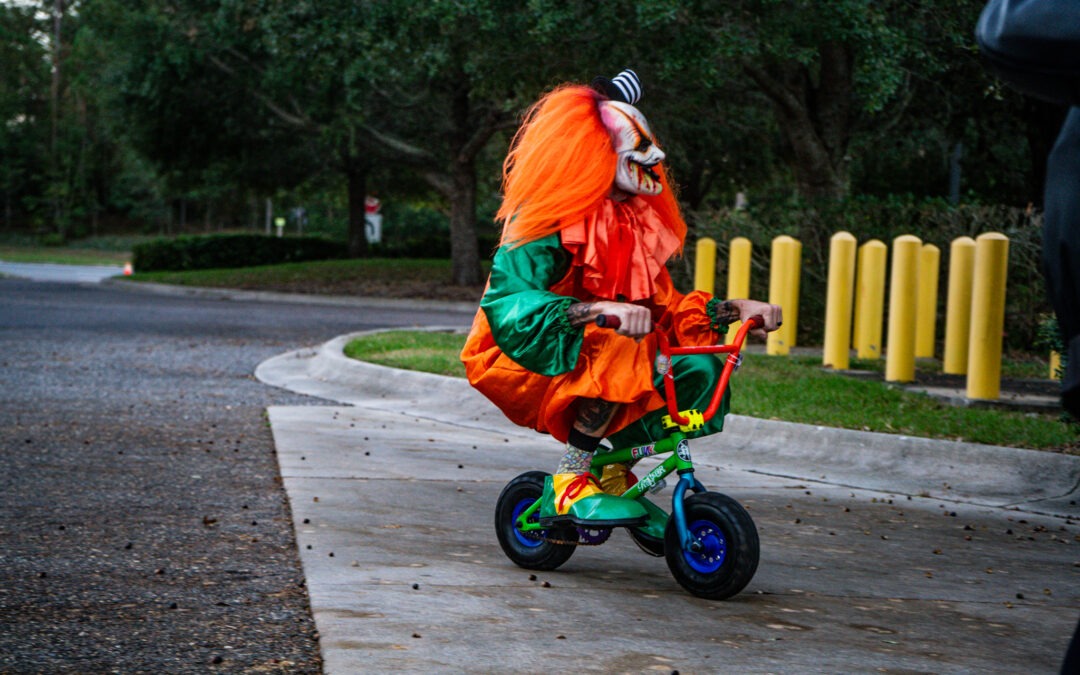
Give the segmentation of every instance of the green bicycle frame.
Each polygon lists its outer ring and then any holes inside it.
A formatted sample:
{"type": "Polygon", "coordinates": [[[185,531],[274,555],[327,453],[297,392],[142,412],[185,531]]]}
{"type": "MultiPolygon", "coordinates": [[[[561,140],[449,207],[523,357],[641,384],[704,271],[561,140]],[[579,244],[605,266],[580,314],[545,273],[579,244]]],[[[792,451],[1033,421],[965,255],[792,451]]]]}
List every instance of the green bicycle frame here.
{"type": "MultiPolygon", "coordinates": [[[[703,546],[689,531],[683,509],[683,500],[688,490],[698,493],[708,491],[694,476],[694,469],[685,430],[693,427],[680,426],[691,423],[690,412],[700,419],[703,415],[698,411],[679,411],[675,402],[674,379],[670,370],[665,374],[664,381],[670,415],[674,426],[669,435],[649,445],[596,452],[590,467],[595,476],[601,476],[604,466],[621,463],[630,463],[643,458],[671,453],[671,455],[642,477],[621,496],[639,501],[646,509],[650,519],[638,529],[656,538],[663,538],[668,514],[644,497],[648,491],[673,472],[678,472],[679,480],[673,491],[672,502],[672,513],[683,550],[698,551],[703,546]]],[[[747,333],[751,328],[764,324],[761,316],[751,318],[741,326],[732,344],[719,346],[670,348],[665,338],[661,340],[661,350],[663,354],[727,353],[728,357],[708,409],[704,412],[704,419],[710,419],[715,413],[732,373],[741,361],[740,352],[747,333]]],[[[528,521],[540,508],[539,498],[518,516],[516,525],[521,532],[541,532],[546,529],[538,523],[528,521]]]]}
{"type": "MultiPolygon", "coordinates": [[[[608,451],[597,452],[591,464],[591,469],[595,475],[601,475],[604,466],[621,463],[627,463],[647,457],[671,453],[671,455],[640,479],[621,496],[641,501],[650,514],[650,521],[639,529],[661,539],[668,514],[644,497],[647,492],[670,474],[677,471],[682,475],[693,473],[693,466],[689,453],[685,435],[677,431],[653,444],[608,451]]],[[[538,500],[519,515],[516,525],[523,532],[539,532],[546,529],[536,522],[529,522],[529,518],[541,507],[538,500]]]]}

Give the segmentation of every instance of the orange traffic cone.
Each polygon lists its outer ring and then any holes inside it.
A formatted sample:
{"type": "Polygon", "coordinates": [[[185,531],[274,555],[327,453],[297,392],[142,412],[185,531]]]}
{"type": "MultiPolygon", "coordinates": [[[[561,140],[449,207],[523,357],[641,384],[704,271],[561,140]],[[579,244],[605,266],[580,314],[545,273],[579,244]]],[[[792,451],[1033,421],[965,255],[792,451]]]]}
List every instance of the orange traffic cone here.
{"type": "Polygon", "coordinates": [[[123,276],[131,276],[133,273],[133,268],[131,262],[126,262],[123,268],[123,276]]]}

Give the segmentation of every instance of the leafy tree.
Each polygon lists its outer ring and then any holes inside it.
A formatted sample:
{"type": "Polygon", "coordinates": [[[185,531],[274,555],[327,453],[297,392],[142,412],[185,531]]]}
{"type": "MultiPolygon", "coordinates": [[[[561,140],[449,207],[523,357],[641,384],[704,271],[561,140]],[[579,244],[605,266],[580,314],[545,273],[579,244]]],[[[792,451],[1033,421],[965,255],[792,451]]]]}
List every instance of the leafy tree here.
{"type": "Polygon", "coordinates": [[[587,82],[596,74],[614,75],[620,68],[631,67],[642,77],[645,93],[640,105],[662,142],[691,227],[695,225],[697,210],[734,201],[736,193],[773,181],[777,175],[779,132],[770,115],[769,101],[739,69],[717,57],[716,35],[696,24],[699,9],[708,3],[665,2],[639,3],[620,0],[599,4],[567,3],[560,0],[531,0],[530,6],[537,17],[531,35],[547,48],[557,76],[587,82]]]}
{"type": "Polygon", "coordinates": [[[36,9],[31,7],[0,4],[0,61],[4,66],[0,71],[0,158],[0,191],[3,197],[3,221],[6,227],[11,227],[18,212],[25,208],[20,197],[39,191],[40,187],[35,186],[35,177],[43,174],[45,157],[44,151],[47,136],[49,75],[47,56],[44,45],[34,37],[41,26],[36,17],[36,9]]]}
{"type": "Polygon", "coordinates": [[[477,210],[489,214],[497,200],[498,168],[521,111],[544,90],[563,81],[581,82],[631,66],[642,76],[647,91],[641,106],[663,141],[693,227],[697,210],[730,204],[739,190],[759,199],[770,190],[830,200],[866,193],[940,195],[948,188],[949,156],[962,145],[963,187],[990,198],[1017,201],[1037,191],[1040,139],[1051,138],[1055,115],[993,85],[972,47],[971,29],[982,0],[952,2],[762,0],[571,3],[564,0],[434,0],[420,4],[404,0],[81,0],[44,0],[38,7],[64,9],[57,19],[10,3],[0,5],[0,111],[6,123],[0,129],[0,183],[6,224],[19,214],[56,222],[59,232],[108,208],[144,213],[196,203],[207,221],[244,218],[255,198],[332,190],[346,197],[351,254],[365,254],[363,198],[375,185],[383,199],[444,206],[451,223],[453,283],[474,284],[480,280],[477,210]],[[58,59],[60,78],[50,79],[50,63],[58,59]]]}
{"type": "Polygon", "coordinates": [[[798,194],[806,198],[843,198],[851,192],[852,141],[865,130],[887,129],[907,110],[916,77],[933,77],[949,54],[937,50],[927,34],[952,39],[962,27],[966,37],[974,23],[973,2],[952,3],[855,0],[822,3],[805,0],[740,0],[726,3],[668,0],[648,4],[647,17],[650,25],[671,38],[678,36],[699,47],[684,51],[683,60],[700,59],[688,71],[698,74],[736,72],[751,82],[768,100],[777,126],[784,139],[798,194]]]}
{"type": "Polygon", "coordinates": [[[89,5],[84,14],[87,42],[94,42],[111,55],[94,74],[107,108],[117,111],[112,132],[130,143],[149,160],[172,194],[198,196],[209,202],[251,190],[266,195],[298,183],[318,165],[311,139],[283,123],[249,93],[245,83],[219,65],[219,54],[253,42],[250,32],[222,30],[226,38],[207,37],[210,29],[220,25],[214,11],[225,11],[219,3],[118,2],[99,0],[89,5]]]}
{"type": "Polygon", "coordinates": [[[506,0],[470,0],[461,2],[434,2],[406,7],[397,2],[382,3],[383,15],[371,57],[379,66],[372,70],[376,93],[389,113],[365,127],[376,141],[414,169],[450,206],[452,279],[455,284],[474,285],[482,282],[476,223],[479,161],[490,140],[500,131],[516,126],[515,113],[544,79],[543,53],[521,36],[526,35],[533,16],[522,4],[506,0]],[[396,76],[390,81],[381,75],[388,72],[396,76]]]}
{"type": "MultiPolygon", "coordinates": [[[[351,253],[363,253],[363,204],[369,173],[388,162],[416,172],[450,204],[453,282],[473,285],[481,282],[475,220],[477,193],[476,161],[492,136],[512,122],[514,92],[528,59],[512,50],[526,13],[513,2],[486,0],[462,3],[355,2],[252,2],[241,0],[213,3],[143,1],[133,8],[129,3],[112,5],[113,42],[127,54],[121,65],[121,89],[141,148],[175,169],[205,169],[214,158],[234,157],[266,147],[300,150],[299,139],[309,143],[308,153],[346,176],[349,200],[351,253]]],[[[282,172],[291,168],[313,170],[284,151],[288,161],[271,164],[282,172]]],[[[277,185],[289,184],[279,173],[277,185]]]]}

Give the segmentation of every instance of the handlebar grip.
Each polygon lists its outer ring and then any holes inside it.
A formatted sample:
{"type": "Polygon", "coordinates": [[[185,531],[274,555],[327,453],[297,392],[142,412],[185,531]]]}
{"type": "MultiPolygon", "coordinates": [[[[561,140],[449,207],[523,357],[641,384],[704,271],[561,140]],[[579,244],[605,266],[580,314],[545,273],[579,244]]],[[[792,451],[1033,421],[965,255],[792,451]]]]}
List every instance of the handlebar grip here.
{"type": "Polygon", "coordinates": [[[601,314],[596,317],[595,322],[597,326],[604,328],[608,328],[612,330],[618,330],[621,326],[621,321],[618,316],[612,315],[601,314]]]}

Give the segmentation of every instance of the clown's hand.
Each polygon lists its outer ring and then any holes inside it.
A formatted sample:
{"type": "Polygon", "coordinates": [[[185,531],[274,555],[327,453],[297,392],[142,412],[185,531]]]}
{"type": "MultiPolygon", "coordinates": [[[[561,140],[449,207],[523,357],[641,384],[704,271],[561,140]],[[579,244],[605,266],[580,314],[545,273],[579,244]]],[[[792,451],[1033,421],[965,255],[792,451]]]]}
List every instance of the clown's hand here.
{"type": "Polygon", "coordinates": [[[618,334],[638,340],[643,338],[653,330],[652,313],[648,308],[630,303],[623,303],[608,301],[600,301],[589,303],[577,303],[570,306],[567,311],[567,316],[572,326],[583,326],[594,321],[601,315],[610,316],[618,319],[618,328],[614,331],[618,334]]]}
{"type": "Polygon", "coordinates": [[[760,327],[752,330],[751,334],[764,339],[767,333],[774,331],[782,325],[782,311],[779,305],[748,299],[735,299],[726,301],[738,311],[738,317],[739,321],[745,321],[751,317],[758,315],[762,317],[764,324],[760,327]]]}

